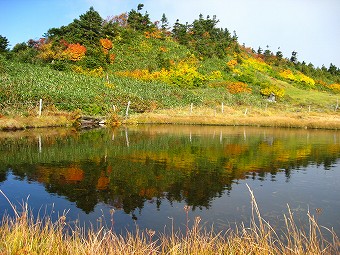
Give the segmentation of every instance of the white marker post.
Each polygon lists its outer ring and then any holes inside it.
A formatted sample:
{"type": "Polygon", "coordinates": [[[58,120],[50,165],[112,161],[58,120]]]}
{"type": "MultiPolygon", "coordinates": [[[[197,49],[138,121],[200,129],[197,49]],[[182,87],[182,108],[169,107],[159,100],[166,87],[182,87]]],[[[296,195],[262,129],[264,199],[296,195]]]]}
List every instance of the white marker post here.
{"type": "Polygon", "coordinates": [[[38,112],[39,116],[40,117],[42,113],[42,99],[40,99],[39,104],[39,114],[38,112]]]}

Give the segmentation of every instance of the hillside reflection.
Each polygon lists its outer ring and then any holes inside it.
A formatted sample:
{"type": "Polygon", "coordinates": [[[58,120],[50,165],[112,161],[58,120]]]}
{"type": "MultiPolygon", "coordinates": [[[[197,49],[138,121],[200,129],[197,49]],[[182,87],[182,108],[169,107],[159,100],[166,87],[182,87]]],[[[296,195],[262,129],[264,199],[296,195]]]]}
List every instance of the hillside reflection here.
{"type": "Polygon", "coordinates": [[[55,129],[51,131],[4,133],[0,133],[0,181],[5,181],[9,170],[18,178],[42,183],[48,192],[64,196],[70,201],[76,203],[77,207],[88,213],[101,201],[136,217],[133,212],[143,209],[145,202],[155,203],[159,210],[165,198],[169,203],[182,201],[194,208],[209,208],[213,199],[232,192],[233,184],[242,179],[250,178],[262,180],[268,175],[273,182],[278,172],[284,172],[288,183],[292,169],[305,168],[309,165],[317,165],[329,169],[340,156],[340,139],[338,131],[293,130],[233,127],[162,126],[155,125],[113,129],[103,129],[78,132],[73,130],[55,129]]]}

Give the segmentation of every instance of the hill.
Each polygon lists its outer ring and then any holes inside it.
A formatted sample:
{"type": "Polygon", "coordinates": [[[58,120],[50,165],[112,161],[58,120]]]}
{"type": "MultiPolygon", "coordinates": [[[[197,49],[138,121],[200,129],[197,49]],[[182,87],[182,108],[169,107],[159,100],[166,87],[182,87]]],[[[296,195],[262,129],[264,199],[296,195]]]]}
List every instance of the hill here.
{"type": "Polygon", "coordinates": [[[231,33],[225,28],[217,28],[218,22],[216,16],[204,18],[201,14],[192,24],[182,24],[177,21],[171,29],[164,14],[161,21],[151,22],[147,13],[142,13],[142,4],[137,9],[105,20],[92,8],[68,25],[49,29],[44,38],[37,41],[30,40],[26,43],[16,44],[12,50],[2,50],[0,54],[0,116],[26,116],[35,115],[38,110],[39,99],[43,99],[44,111],[50,113],[77,111],[87,115],[125,115],[128,102],[130,113],[158,112],[167,109],[188,109],[192,107],[204,109],[213,109],[214,114],[223,112],[223,107],[247,112],[251,109],[255,112],[289,112],[295,113],[302,111],[337,114],[340,89],[340,70],[335,66],[316,68],[312,64],[298,61],[296,52],[289,58],[284,58],[281,51],[274,53],[268,49],[264,51],[260,48],[256,51],[238,43],[236,32],[231,33]]]}

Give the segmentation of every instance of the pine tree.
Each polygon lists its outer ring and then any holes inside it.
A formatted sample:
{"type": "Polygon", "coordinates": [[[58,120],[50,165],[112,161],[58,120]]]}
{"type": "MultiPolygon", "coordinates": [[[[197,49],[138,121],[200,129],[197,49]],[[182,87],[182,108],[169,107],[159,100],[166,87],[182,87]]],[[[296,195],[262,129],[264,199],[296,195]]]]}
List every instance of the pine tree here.
{"type": "Polygon", "coordinates": [[[130,28],[131,28],[136,31],[142,31],[140,32],[147,31],[148,31],[155,27],[155,26],[150,20],[149,15],[146,11],[145,15],[141,14],[140,12],[144,6],[143,4],[139,4],[137,8],[137,11],[133,9],[128,13],[128,17],[127,22],[130,28]]]}
{"type": "Polygon", "coordinates": [[[161,29],[164,31],[168,30],[169,26],[169,23],[167,18],[164,12],[161,19],[161,29]]]}
{"type": "Polygon", "coordinates": [[[339,74],[339,71],[337,67],[331,63],[330,62],[330,67],[328,68],[328,72],[332,74],[332,75],[336,75],[339,74]]]}
{"type": "Polygon", "coordinates": [[[9,42],[7,38],[3,36],[0,35],[0,53],[3,53],[8,51],[9,42]]]}
{"type": "Polygon", "coordinates": [[[298,52],[294,51],[293,50],[292,55],[290,59],[291,62],[295,64],[297,64],[297,53],[298,52]]]}
{"type": "Polygon", "coordinates": [[[276,57],[278,61],[281,61],[283,57],[283,55],[282,50],[281,52],[279,47],[278,50],[276,53],[276,57]]]}

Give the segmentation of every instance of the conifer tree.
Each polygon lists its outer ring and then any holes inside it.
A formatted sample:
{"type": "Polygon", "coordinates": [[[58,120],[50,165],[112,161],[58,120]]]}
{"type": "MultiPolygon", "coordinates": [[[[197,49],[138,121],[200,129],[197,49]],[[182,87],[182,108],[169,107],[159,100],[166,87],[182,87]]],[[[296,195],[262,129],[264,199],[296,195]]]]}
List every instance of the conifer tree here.
{"type": "Polygon", "coordinates": [[[7,52],[8,50],[9,42],[7,38],[3,36],[0,35],[0,53],[7,52]]]}
{"type": "Polygon", "coordinates": [[[278,50],[276,53],[276,57],[278,61],[281,61],[283,57],[283,55],[282,50],[281,52],[279,47],[278,50]]]}
{"type": "Polygon", "coordinates": [[[149,15],[146,11],[145,15],[141,14],[140,12],[144,6],[143,4],[139,4],[137,7],[137,11],[133,9],[128,13],[128,17],[127,22],[130,27],[131,28],[136,31],[142,31],[140,32],[147,31],[148,31],[155,27],[155,26],[150,20],[149,15]]]}
{"type": "Polygon", "coordinates": [[[291,62],[295,64],[297,64],[297,53],[298,52],[294,51],[293,50],[292,55],[290,59],[291,62]]]}
{"type": "Polygon", "coordinates": [[[161,19],[161,29],[164,31],[168,30],[169,26],[169,23],[167,18],[164,12],[161,19]]]}

